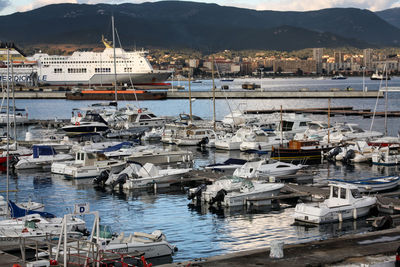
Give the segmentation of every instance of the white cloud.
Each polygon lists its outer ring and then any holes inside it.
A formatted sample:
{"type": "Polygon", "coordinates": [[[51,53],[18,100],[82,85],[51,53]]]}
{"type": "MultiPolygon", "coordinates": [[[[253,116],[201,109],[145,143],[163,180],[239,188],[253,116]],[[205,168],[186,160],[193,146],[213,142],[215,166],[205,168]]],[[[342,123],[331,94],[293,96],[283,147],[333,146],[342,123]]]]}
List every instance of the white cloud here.
{"type": "Polygon", "coordinates": [[[78,1],[76,0],[35,0],[30,3],[30,4],[19,6],[17,7],[17,11],[23,12],[35,9],[46,5],[64,3],[78,3],[78,1]]]}
{"type": "Polygon", "coordinates": [[[8,0],[0,0],[0,10],[2,10],[10,5],[10,1],[8,0]]]}
{"type": "Polygon", "coordinates": [[[293,1],[287,0],[280,1],[271,1],[259,3],[256,8],[258,10],[269,10],[292,11],[298,11],[317,10],[326,8],[343,7],[351,7],[363,9],[368,9],[372,11],[376,11],[395,7],[400,5],[399,0],[349,0],[327,0],[323,1],[319,0],[297,0],[293,1]]]}

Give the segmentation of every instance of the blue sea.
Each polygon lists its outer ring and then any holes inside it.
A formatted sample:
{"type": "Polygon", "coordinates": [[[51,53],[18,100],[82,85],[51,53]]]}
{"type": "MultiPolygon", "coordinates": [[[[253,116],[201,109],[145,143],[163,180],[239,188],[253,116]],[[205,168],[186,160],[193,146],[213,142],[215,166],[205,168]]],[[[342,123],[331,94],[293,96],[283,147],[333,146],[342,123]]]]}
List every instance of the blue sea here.
{"type": "MultiPolygon", "coordinates": [[[[243,209],[211,210],[206,207],[196,209],[189,207],[184,187],[173,191],[118,193],[94,189],[90,180],[68,180],[63,177],[46,172],[30,171],[12,174],[10,178],[10,189],[17,191],[10,193],[10,199],[17,201],[37,200],[46,204],[46,211],[54,213],[59,216],[72,211],[74,203],[90,203],[90,209],[100,211],[101,223],[112,226],[113,231],[129,233],[136,231],[151,232],[157,229],[162,230],[170,242],[178,246],[179,251],[172,257],[174,262],[189,260],[240,251],[268,247],[272,240],[281,240],[287,243],[296,243],[328,238],[334,236],[368,231],[368,227],[363,220],[313,227],[293,226],[293,206],[282,203],[281,208],[249,212],[243,209]]],[[[238,79],[228,84],[231,90],[239,90],[243,82],[254,82],[260,84],[264,90],[299,90],[304,87],[313,90],[329,90],[334,87],[343,90],[347,87],[351,87],[355,90],[362,90],[363,78],[349,78],[345,80],[320,80],[308,78],[272,79],[238,79]]],[[[310,166],[301,175],[314,178],[314,182],[323,182],[330,178],[355,178],[388,175],[398,173],[398,167],[380,167],[363,164],[346,166],[339,164],[324,163],[310,166]]],[[[216,101],[217,111],[217,119],[221,119],[231,111],[238,108],[245,109],[268,109],[317,107],[328,107],[328,99],[283,99],[238,100],[220,99],[216,101]]],[[[17,107],[27,109],[30,119],[69,119],[72,109],[87,106],[97,101],[37,100],[16,100],[17,107]]],[[[129,101],[119,101],[120,107],[129,104],[148,108],[156,114],[173,116],[183,112],[189,113],[189,100],[148,101],[139,102],[129,101]]],[[[208,164],[222,161],[230,157],[247,157],[245,153],[216,151],[212,149],[184,148],[192,151],[195,156],[194,168],[200,168],[208,164]]],[[[332,99],[331,106],[352,106],[356,109],[375,109],[382,112],[385,108],[385,99],[332,99]]],[[[212,119],[212,104],[210,100],[194,100],[193,105],[193,113],[207,119],[212,119]]],[[[335,116],[330,119],[334,122],[354,122],[359,124],[365,129],[370,129],[371,120],[353,116],[335,116]]],[[[400,110],[399,93],[388,93],[387,110],[400,110]]],[[[400,118],[388,118],[388,131],[390,135],[398,135],[400,118]]],[[[210,90],[212,83],[209,79],[192,85],[192,90],[210,90]]],[[[368,90],[377,90],[384,85],[377,81],[364,80],[368,90]]],[[[376,118],[373,125],[373,130],[384,131],[384,118],[376,118]]],[[[3,173],[0,179],[0,190],[6,190],[6,177],[3,173]]],[[[400,86],[400,78],[394,77],[388,84],[392,87],[400,86]]],[[[326,116],[314,114],[313,119],[326,120],[326,116]]],[[[187,82],[175,81],[173,85],[187,85],[187,82]]],[[[217,88],[223,84],[217,81],[217,88]]]]}

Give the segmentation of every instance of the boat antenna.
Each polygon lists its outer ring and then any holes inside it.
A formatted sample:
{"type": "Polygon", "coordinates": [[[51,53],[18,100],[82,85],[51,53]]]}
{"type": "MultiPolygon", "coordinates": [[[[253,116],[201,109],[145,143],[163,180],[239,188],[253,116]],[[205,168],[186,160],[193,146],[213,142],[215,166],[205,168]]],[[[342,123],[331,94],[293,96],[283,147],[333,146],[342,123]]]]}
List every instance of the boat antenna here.
{"type": "Polygon", "coordinates": [[[114,77],[115,95],[115,102],[118,103],[117,100],[118,100],[117,93],[117,81],[116,64],[116,59],[115,36],[115,30],[114,19],[114,15],[112,15],[112,26],[113,44],[113,52],[114,70],[114,77]]]}

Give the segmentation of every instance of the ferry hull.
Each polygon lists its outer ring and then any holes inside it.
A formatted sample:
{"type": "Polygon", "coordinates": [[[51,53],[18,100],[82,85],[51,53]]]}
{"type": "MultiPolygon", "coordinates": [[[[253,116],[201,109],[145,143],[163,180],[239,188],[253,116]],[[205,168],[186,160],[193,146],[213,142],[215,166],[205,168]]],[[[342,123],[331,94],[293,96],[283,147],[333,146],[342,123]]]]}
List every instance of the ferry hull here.
{"type": "MultiPolygon", "coordinates": [[[[115,83],[115,76],[113,73],[103,74],[95,74],[90,77],[82,77],[83,79],[74,80],[76,79],[67,80],[56,80],[56,78],[48,77],[44,79],[43,78],[38,82],[53,85],[65,86],[70,85],[111,85],[115,83]]],[[[158,83],[164,82],[168,79],[172,72],[165,71],[167,72],[160,72],[138,73],[126,73],[118,74],[117,72],[116,78],[117,82],[121,84],[125,83],[131,85],[131,84],[136,85],[158,83]]]]}

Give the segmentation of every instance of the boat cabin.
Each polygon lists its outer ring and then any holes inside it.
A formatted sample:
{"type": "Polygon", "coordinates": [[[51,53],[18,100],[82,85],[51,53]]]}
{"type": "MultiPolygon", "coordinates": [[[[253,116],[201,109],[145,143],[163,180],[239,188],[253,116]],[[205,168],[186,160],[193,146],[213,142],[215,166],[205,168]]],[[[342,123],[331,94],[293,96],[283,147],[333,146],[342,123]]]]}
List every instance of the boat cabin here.
{"type": "Polygon", "coordinates": [[[319,146],[319,142],[317,141],[312,141],[294,140],[290,140],[289,143],[288,148],[291,149],[299,150],[306,147],[307,148],[316,148],[319,146]]]}
{"type": "Polygon", "coordinates": [[[329,208],[340,206],[350,205],[353,204],[356,199],[358,199],[362,198],[362,197],[358,189],[355,185],[347,184],[330,184],[330,193],[329,198],[325,202],[329,208]]]}
{"type": "Polygon", "coordinates": [[[79,151],[81,152],[77,152],[75,158],[75,162],[76,164],[80,164],[84,166],[93,166],[97,160],[98,156],[94,153],[83,151],[79,151]]]}

